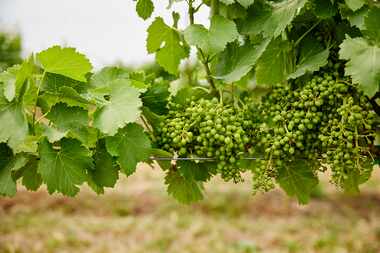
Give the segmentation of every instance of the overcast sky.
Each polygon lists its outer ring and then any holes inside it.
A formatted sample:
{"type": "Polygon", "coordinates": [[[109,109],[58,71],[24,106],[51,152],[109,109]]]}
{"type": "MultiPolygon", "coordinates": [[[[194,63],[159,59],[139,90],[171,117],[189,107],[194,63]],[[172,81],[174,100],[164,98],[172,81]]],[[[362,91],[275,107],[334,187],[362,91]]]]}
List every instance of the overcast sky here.
{"type": "MultiPolygon", "coordinates": [[[[135,14],[135,2],[131,0],[0,0],[0,29],[3,28],[15,30],[22,35],[24,52],[24,56],[44,49],[52,45],[57,44],[76,47],[80,51],[86,54],[96,68],[114,63],[118,61],[129,64],[140,64],[152,60],[154,56],[148,56],[145,48],[146,30],[153,18],[144,21],[135,14]]],[[[169,0],[154,0],[156,9],[153,16],[164,16],[165,20],[171,23],[171,12],[165,9],[169,0]]],[[[207,8],[203,8],[197,16],[200,23],[207,23],[207,8]]],[[[185,3],[176,3],[174,9],[182,14],[186,9],[185,3]]],[[[180,26],[184,27],[188,23],[185,17],[180,20],[180,26]]]]}

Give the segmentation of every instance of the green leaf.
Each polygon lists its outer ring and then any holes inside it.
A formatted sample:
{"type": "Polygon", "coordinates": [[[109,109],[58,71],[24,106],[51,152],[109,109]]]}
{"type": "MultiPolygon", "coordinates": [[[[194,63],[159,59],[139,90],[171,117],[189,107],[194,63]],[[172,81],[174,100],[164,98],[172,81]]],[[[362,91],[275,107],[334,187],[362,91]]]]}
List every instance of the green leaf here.
{"type": "Polygon", "coordinates": [[[136,5],[136,11],[139,16],[143,19],[145,20],[149,18],[152,14],[154,10],[154,6],[151,0],[138,0],[138,1],[136,5]]]}
{"type": "Polygon", "coordinates": [[[12,176],[12,172],[21,168],[28,162],[27,158],[21,155],[13,156],[12,152],[6,144],[0,144],[0,196],[14,196],[16,193],[16,182],[12,176]]]}
{"type": "Polygon", "coordinates": [[[68,196],[75,196],[79,190],[79,185],[86,181],[88,176],[86,172],[93,167],[93,162],[90,151],[81,145],[79,141],[72,139],[63,139],[60,143],[60,147],[56,148],[45,139],[43,139],[40,143],[39,149],[40,159],[38,166],[38,172],[42,177],[43,181],[47,184],[47,188],[50,194],[58,192],[68,196]]]}
{"type": "Polygon", "coordinates": [[[374,7],[369,10],[367,17],[365,17],[364,24],[365,22],[366,33],[372,40],[376,42],[379,47],[380,45],[380,8],[379,8],[374,7]]]}
{"type": "Polygon", "coordinates": [[[42,179],[41,175],[37,172],[38,164],[38,160],[34,157],[27,163],[24,169],[22,176],[23,176],[22,180],[22,184],[29,190],[31,191],[35,191],[39,188],[42,183],[42,179]]]}
{"type": "Polygon", "coordinates": [[[177,164],[178,169],[182,176],[187,180],[203,181],[207,181],[211,178],[213,174],[212,173],[213,169],[216,168],[216,163],[212,162],[201,162],[197,163],[193,161],[178,161],[177,164]]]}
{"type": "Polygon", "coordinates": [[[285,0],[280,2],[271,2],[271,4],[263,4],[259,1],[253,5],[247,19],[242,25],[242,31],[244,34],[255,35],[262,33],[267,37],[271,38],[279,36],[298,14],[308,0],[285,0]]]}
{"type": "Polygon", "coordinates": [[[221,16],[214,15],[211,20],[210,30],[209,31],[201,25],[192,25],[187,28],[184,32],[185,40],[191,45],[197,46],[199,48],[207,55],[213,55],[223,51],[227,44],[228,43],[233,41],[238,38],[239,35],[236,26],[234,22],[225,18],[221,16]]]}
{"type": "Polygon", "coordinates": [[[365,7],[363,7],[355,12],[351,11],[347,14],[346,13],[347,18],[352,26],[355,26],[361,30],[365,30],[365,26],[364,22],[366,16],[367,17],[369,10],[369,8],[365,7]]]}
{"type": "Polygon", "coordinates": [[[225,3],[223,4],[229,5],[233,4],[235,1],[236,0],[220,0],[220,2],[225,3]]]}
{"type": "Polygon", "coordinates": [[[203,198],[202,190],[199,184],[194,180],[188,180],[184,177],[177,171],[169,171],[165,178],[165,183],[167,186],[167,192],[177,200],[182,203],[187,204],[198,201],[202,200],[203,198]]]}
{"type": "Polygon", "coordinates": [[[55,127],[62,132],[64,132],[66,137],[70,137],[76,139],[80,141],[87,147],[94,147],[96,143],[97,139],[97,133],[96,129],[92,128],[89,123],[88,111],[85,110],[79,107],[70,107],[63,103],[57,103],[46,116],[55,127]]]}
{"type": "Polygon", "coordinates": [[[94,155],[94,161],[95,165],[93,170],[89,171],[89,175],[91,179],[90,185],[96,192],[100,193],[104,193],[104,187],[114,187],[119,177],[118,172],[118,168],[114,166],[112,157],[106,150],[104,141],[100,141],[97,146],[96,151],[94,155]],[[95,184],[95,188],[94,185],[92,185],[95,184]]]}
{"type": "Polygon", "coordinates": [[[376,46],[372,46],[363,38],[351,38],[347,37],[340,46],[339,55],[340,59],[349,60],[346,64],[345,70],[345,74],[351,76],[354,83],[358,83],[361,88],[365,93],[367,95],[371,97],[378,91],[380,82],[380,48],[376,46]]]}
{"type": "Polygon", "coordinates": [[[237,43],[230,44],[225,51],[224,51],[218,56],[216,64],[214,68],[214,75],[217,79],[221,79],[227,83],[231,83],[240,80],[244,76],[251,70],[258,59],[263,53],[270,41],[268,39],[263,41],[257,45],[248,43],[240,47],[237,43]]]}
{"type": "Polygon", "coordinates": [[[142,113],[144,117],[148,122],[149,124],[153,129],[153,130],[157,131],[157,130],[159,127],[160,123],[164,120],[165,116],[163,115],[159,115],[151,111],[148,107],[144,106],[142,108],[142,113]]]}
{"type": "Polygon", "coordinates": [[[345,1],[347,5],[351,10],[355,11],[359,9],[365,4],[365,0],[345,0],[345,1]]]}
{"type": "Polygon", "coordinates": [[[39,103],[38,105],[43,108],[44,111],[47,112],[51,109],[51,107],[58,103],[64,103],[68,105],[69,106],[76,106],[84,108],[87,108],[90,103],[87,99],[87,98],[77,92],[74,88],[65,86],[64,87],[60,87],[58,91],[56,93],[46,92],[43,95],[39,96],[39,103]],[[45,105],[41,105],[41,102],[45,103],[43,104],[45,105]]]}
{"type": "Polygon", "coordinates": [[[124,127],[128,123],[133,122],[137,120],[140,114],[140,108],[142,105],[141,99],[139,98],[141,91],[135,88],[130,86],[130,81],[126,79],[118,79],[113,81],[110,85],[111,92],[110,93],[110,98],[105,105],[98,109],[96,111],[94,115],[94,126],[99,129],[103,133],[108,135],[112,135],[116,134],[117,130],[124,127]]]}
{"type": "Polygon", "coordinates": [[[89,85],[92,88],[96,88],[109,87],[110,83],[115,80],[118,79],[128,79],[129,77],[129,73],[130,72],[125,69],[117,67],[105,67],[93,75],[90,80],[89,85]]]}
{"type": "Polygon", "coordinates": [[[73,48],[62,48],[59,46],[54,46],[50,48],[41,52],[37,56],[37,58],[46,72],[58,74],[80,81],[85,82],[86,80],[86,74],[92,70],[92,66],[88,59],[84,55],[79,53],[73,48]]]}
{"type": "Polygon", "coordinates": [[[312,192],[316,185],[318,185],[318,179],[310,169],[307,162],[303,160],[299,160],[296,162],[292,162],[283,167],[280,168],[279,173],[277,179],[278,182],[282,188],[288,195],[292,197],[297,197],[300,204],[305,204],[309,201],[311,192],[312,192]]]}
{"type": "Polygon", "coordinates": [[[349,170],[346,174],[346,178],[343,179],[342,185],[345,192],[351,194],[357,194],[361,191],[359,190],[360,180],[360,173],[357,168],[349,170]]]}
{"type": "Polygon", "coordinates": [[[189,51],[186,47],[181,41],[178,32],[165,24],[162,18],[158,17],[150,26],[148,29],[147,47],[148,53],[156,53],[156,57],[157,63],[161,66],[167,71],[172,74],[177,74],[179,65],[181,60],[185,58],[189,55],[189,51]]]}
{"type": "Polygon", "coordinates": [[[50,143],[54,143],[62,139],[67,136],[67,131],[57,129],[57,128],[46,125],[42,125],[41,127],[43,130],[43,135],[47,138],[50,143]]]}
{"type": "Polygon", "coordinates": [[[249,6],[253,5],[253,4],[255,0],[237,0],[238,4],[239,2],[243,7],[247,9],[249,6]]]}
{"type": "Polygon", "coordinates": [[[32,57],[30,58],[26,60],[20,65],[15,65],[9,68],[5,71],[0,74],[0,83],[3,83],[3,88],[4,96],[10,103],[16,96],[25,95],[20,93],[26,90],[22,91],[25,81],[30,78],[33,72],[34,68],[32,57]]]}
{"type": "Polygon", "coordinates": [[[245,19],[247,15],[247,9],[238,3],[235,3],[230,5],[226,5],[220,4],[219,7],[219,15],[223,16],[231,20],[241,19],[245,19]]]}
{"type": "Polygon", "coordinates": [[[66,103],[71,106],[80,106],[86,108],[89,104],[89,102],[85,96],[80,93],[86,93],[87,87],[87,83],[77,81],[73,79],[62,76],[62,75],[47,73],[45,76],[44,82],[41,88],[42,91],[44,91],[43,95],[41,95],[39,101],[43,100],[46,104],[46,111],[49,111],[51,107],[60,102],[66,103]]]}
{"type": "Polygon", "coordinates": [[[144,71],[134,71],[129,74],[129,79],[131,82],[131,86],[143,90],[141,91],[146,91],[146,89],[150,87],[150,82],[149,84],[146,80],[145,73],[144,71]]]}
{"type": "Polygon", "coordinates": [[[149,138],[142,127],[135,123],[130,123],[124,128],[120,130],[115,136],[106,138],[106,146],[109,153],[114,156],[118,156],[117,160],[123,172],[128,176],[134,173],[136,169],[137,163],[146,161],[149,157],[151,149],[151,143],[149,138]]]}
{"type": "Polygon", "coordinates": [[[333,17],[336,13],[337,11],[334,5],[334,2],[329,0],[314,0],[313,2],[315,6],[314,8],[314,12],[316,15],[318,17],[322,19],[327,19],[333,17]]]}
{"type": "Polygon", "coordinates": [[[5,71],[1,73],[0,74],[0,83],[3,83],[3,91],[0,91],[1,92],[3,92],[5,98],[10,102],[13,100],[16,95],[16,79],[17,71],[19,70],[19,66],[17,65],[16,65],[9,68],[5,71]]]}
{"type": "Polygon", "coordinates": [[[2,105],[0,100],[0,143],[5,142],[11,147],[14,153],[21,152],[20,147],[26,139],[28,135],[28,124],[22,105],[19,103],[12,102],[12,103],[2,105]]]}
{"type": "MultiPolygon", "coordinates": [[[[172,158],[173,156],[174,155],[164,150],[160,149],[152,148],[151,151],[151,155],[156,158],[172,158]]],[[[164,171],[168,171],[172,166],[171,160],[156,160],[156,161],[159,165],[164,171]]]]}
{"type": "Polygon", "coordinates": [[[313,37],[309,37],[304,39],[301,45],[300,50],[300,56],[293,72],[287,77],[294,79],[303,75],[308,72],[311,73],[320,69],[320,67],[324,66],[328,63],[329,49],[323,49],[317,41],[313,37]]]}
{"type": "Polygon", "coordinates": [[[269,44],[264,52],[257,62],[256,71],[256,79],[258,84],[262,84],[269,85],[280,83],[281,81],[285,80],[287,76],[290,71],[291,66],[292,65],[288,63],[292,60],[291,55],[291,44],[287,41],[282,41],[281,38],[276,38],[278,39],[274,40],[269,44]]]}
{"type": "Polygon", "coordinates": [[[151,111],[159,115],[165,114],[168,111],[167,106],[169,95],[170,95],[168,83],[164,82],[154,83],[141,97],[144,106],[148,107],[151,111]]]}

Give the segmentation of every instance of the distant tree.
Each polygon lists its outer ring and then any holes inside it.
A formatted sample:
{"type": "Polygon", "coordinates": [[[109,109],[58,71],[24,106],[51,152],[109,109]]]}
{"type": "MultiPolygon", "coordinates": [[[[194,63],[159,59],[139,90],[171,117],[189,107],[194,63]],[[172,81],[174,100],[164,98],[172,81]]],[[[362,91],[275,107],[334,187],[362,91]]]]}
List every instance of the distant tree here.
{"type": "Polygon", "coordinates": [[[0,71],[1,71],[13,65],[21,62],[21,39],[19,35],[14,35],[7,33],[0,33],[0,71]]]}

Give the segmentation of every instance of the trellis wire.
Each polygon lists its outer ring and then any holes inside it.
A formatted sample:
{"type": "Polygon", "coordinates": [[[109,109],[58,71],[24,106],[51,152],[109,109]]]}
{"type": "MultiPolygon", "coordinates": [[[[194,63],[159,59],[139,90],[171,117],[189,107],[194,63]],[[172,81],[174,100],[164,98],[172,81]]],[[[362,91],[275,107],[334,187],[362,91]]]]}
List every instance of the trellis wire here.
{"type": "MultiPolygon", "coordinates": [[[[150,160],[161,161],[190,161],[194,160],[205,161],[215,161],[218,159],[214,158],[198,157],[188,157],[184,158],[180,157],[150,157],[150,160]]],[[[264,158],[258,157],[245,157],[241,159],[244,160],[260,160],[264,158]]]]}

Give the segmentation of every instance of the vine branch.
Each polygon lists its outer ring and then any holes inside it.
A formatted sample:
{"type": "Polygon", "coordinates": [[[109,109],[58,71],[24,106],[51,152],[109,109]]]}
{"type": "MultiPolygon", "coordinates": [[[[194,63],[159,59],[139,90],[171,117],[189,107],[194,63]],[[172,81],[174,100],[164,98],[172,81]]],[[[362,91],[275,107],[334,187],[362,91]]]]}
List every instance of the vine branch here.
{"type": "MultiPolygon", "coordinates": [[[[197,49],[198,53],[202,56],[201,62],[204,67],[206,71],[207,80],[211,88],[213,93],[215,93],[217,89],[216,88],[215,83],[212,77],[211,72],[209,65],[209,59],[206,57],[201,49],[197,47],[197,49]]],[[[187,1],[188,5],[188,9],[190,25],[193,25],[195,22],[194,14],[198,11],[202,4],[201,4],[195,9],[194,10],[193,3],[194,0],[189,0],[187,1]]],[[[218,1],[212,1],[215,2],[211,4],[211,14],[212,16],[215,12],[215,8],[219,9],[218,8],[218,1]]]]}

